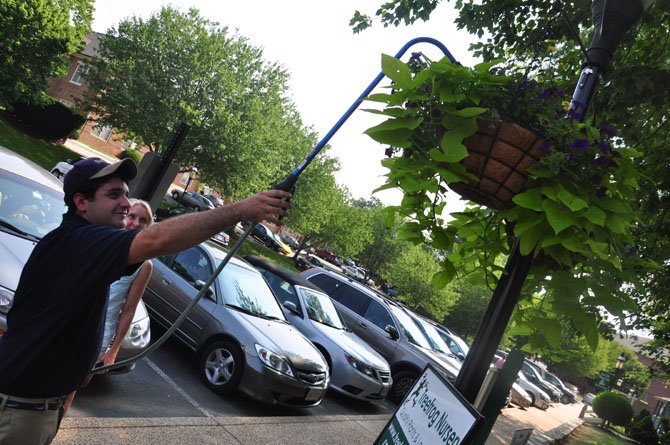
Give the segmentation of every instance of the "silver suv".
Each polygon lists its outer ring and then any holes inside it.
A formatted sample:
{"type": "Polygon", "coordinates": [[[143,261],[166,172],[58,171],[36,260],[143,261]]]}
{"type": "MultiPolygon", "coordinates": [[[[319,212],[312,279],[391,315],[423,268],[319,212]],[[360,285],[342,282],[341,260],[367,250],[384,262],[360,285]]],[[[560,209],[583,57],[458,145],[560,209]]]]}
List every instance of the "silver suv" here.
{"type": "Polygon", "coordinates": [[[458,368],[442,357],[434,354],[428,341],[420,329],[403,308],[392,301],[378,294],[373,290],[339,274],[319,268],[314,268],[302,272],[301,276],[320,288],[333,299],[338,310],[350,329],[381,354],[390,363],[393,382],[389,397],[394,403],[400,403],[428,363],[440,371],[448,380],[453,381],[459,372],[458,368]]]}

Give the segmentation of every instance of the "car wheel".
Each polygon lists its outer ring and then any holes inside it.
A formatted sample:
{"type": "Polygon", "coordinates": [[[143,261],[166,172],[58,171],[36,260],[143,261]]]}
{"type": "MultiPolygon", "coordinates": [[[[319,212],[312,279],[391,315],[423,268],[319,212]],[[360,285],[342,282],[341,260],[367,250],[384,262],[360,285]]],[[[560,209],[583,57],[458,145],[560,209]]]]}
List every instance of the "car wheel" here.
{"type": "Polygon", "coordinates": [[[560,403],[565,404],[569,404],[570,402],[570,401],[567,395],[561,395],[560,399],[560,403]]]}
{"type": "Polygon", "coordinates": [[[531,400],[530,406],[536,406],[535,401],[535,396],[532,392],[528,392],[529,396],[530,396],[531,400]]]}
{"type": "Polygon", "coordinates": [[[64,174],[57,169],[55,169],[51,172],[56,178],[61,179],[64,177],[64,174]]]}
{"type": "Polygon", "coordinates": [[[412,387],[418,376],[417,372],[409,370],[404,370],[397,373],[393,376],[393,384],[389,393],[389,398],[393,403],[400,404],[407,393],[412,387]]]}
{"type": "Polygon", "coordinates": [[[178,201],[179,199],[179,192],[175,190],[175,191],[172,192],[172,197],[173,199],[178,201]]]}
{"type": "Polygon", "coordinates": [[[244,365],[242,352],[238,346],[233,342],[224,340],[225,341],[217,341],[209,345],[204,351],[201,356],[199,364],[199,370],[202,381],[212,391],[219,394],[226,394],[230,393],[236,389],[241,379],[244,365]]]}
{"type": "Polygon", "coordinates": [[[200,207],[196,206],[195,207],[194,205],[193,210],[197,212],[201,210],[200,207]]]}

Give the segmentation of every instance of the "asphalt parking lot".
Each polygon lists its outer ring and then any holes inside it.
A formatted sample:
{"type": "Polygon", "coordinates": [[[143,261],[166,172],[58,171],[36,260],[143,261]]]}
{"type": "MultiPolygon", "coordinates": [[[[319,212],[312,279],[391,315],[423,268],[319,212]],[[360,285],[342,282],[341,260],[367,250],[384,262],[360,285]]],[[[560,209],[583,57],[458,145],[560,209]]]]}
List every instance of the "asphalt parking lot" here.
{"type": "MultiPolygon", "coordinates": [[[[127,418],[142,417],[142,418],[248,416],[258,417],[271,416],[374,415],[392,414],[396,407],[389,402],[373,403],[355,400],[330,391],[319,406],[308,408],[292,408],[268,406],[239,394],[224,397],[210,391],[199,381],[192,353],[174,339],[170,339],[157,350],[137,363],[134,370],[125,374],[95,377],[87,387],[80,390],[67,417],[127,418]]],[[[154,340],[164,332],[152,323],[152,336],[154,340]]]]}

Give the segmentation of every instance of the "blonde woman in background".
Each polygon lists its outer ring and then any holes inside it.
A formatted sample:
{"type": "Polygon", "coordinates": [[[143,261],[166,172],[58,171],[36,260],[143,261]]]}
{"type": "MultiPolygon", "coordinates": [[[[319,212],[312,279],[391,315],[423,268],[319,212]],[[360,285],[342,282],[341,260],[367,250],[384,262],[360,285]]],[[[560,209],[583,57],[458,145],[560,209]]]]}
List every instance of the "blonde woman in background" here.
{"type": "MultiPolygon", "coordinates": [[[[102,344],[101,355],[97,361],[105,366],[114,363],[119,352],[122,343],[132,322],[138,304],[143,295],[152,272],[153,266],[150,260],[146,260],[133,274],[121,278],[110,285],[109,298],[102,344]]],[[[129,199],[130,207],[124,221],[126,230],[145,229],[153,224],[153,214],[150,206],[146,201],[135,199],[129,199]]]]}

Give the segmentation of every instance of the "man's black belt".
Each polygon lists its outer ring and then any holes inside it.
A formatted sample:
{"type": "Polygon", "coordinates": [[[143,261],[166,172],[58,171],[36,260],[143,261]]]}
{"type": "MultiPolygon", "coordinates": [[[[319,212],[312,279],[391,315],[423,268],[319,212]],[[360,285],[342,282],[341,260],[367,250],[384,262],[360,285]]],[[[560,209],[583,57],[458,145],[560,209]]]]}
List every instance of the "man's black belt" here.
{"type": "Polygon", "coordinates": [[[19,410],[40,411],[57,411],[62,407],[66,397],[62,397],[43,399],[34,399],[16,398],[8,395],[0,394],[0,406],[7,408],[19,410]]]}

